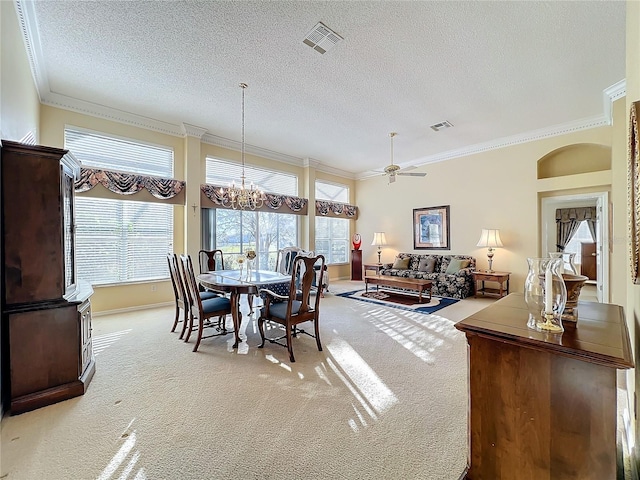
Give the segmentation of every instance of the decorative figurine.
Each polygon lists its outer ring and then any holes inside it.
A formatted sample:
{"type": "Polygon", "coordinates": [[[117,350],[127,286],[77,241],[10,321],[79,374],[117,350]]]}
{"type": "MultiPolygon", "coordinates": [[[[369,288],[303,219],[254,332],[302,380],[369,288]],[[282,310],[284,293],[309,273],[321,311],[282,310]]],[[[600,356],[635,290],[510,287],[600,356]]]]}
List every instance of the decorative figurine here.
{"type": "Polygon", "coordinates": [[[356,234],[353,235],[352,240],[354,250],[359,250],[362,242],[361,235],[356,233],[356,234]]]}

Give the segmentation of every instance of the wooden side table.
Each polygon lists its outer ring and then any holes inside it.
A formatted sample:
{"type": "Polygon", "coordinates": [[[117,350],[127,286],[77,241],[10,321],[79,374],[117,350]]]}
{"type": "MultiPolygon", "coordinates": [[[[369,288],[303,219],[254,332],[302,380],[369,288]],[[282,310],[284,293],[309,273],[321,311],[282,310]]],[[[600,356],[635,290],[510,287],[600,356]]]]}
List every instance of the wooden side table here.
{"type": "Polygon", "coordinates": [[[375,275],[379,275],[380,271],[383,267],[383,265],[381,264],[365,264],[363,265],[365,277],[367,271],[375,271],[375,275]]]}
{"type": "Polygon", "coordinates": [[[472,272],[474,279],[474,284],[476,288],[475,297],[477,297],[481,294],[484,296],[491,296],[499,298],[503,297],[509,294],[509,286],[510,272],[497,272],[475,271],[472,272]],[[493,282],[498,284],[498,288],[492,287],[493,288],[485,287],[485,282],[493,282]],[[478,282],[481,282],[481,287],[478,289],[478,282]]]}

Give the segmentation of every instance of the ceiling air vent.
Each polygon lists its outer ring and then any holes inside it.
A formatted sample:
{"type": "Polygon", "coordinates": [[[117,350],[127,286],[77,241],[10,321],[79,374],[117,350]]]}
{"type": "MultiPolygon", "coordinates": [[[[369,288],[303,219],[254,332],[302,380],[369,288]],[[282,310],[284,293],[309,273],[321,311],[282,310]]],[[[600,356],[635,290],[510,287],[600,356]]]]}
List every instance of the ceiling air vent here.
{"type": "Polygon", "coordinates": [[[449,121],[444,121],[430,126],[430,128],[434,130],[435,131],[439,131],[444,129],[449,128],[453,126],[449,121]]]}
{"type": "Polygon", "coordinates": [[[343,38],[320,22],[306,35],[303,43],[309,46],[318,52],[323,54],[336,45],[339,41],[343,40],[343,38]]]}

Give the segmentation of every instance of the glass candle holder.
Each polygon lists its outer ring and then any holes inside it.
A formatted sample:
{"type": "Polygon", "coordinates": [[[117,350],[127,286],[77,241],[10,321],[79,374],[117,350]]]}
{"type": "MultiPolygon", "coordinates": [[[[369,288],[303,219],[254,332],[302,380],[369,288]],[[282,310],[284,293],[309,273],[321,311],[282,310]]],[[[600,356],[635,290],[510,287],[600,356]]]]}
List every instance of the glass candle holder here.
{"type": "Polygon", "coordinates": [[[562,258],[528,258],[528,273],[525,281],[524,294],[529,314],[527,326],[538,331],[553,333],[560,333],[564,331],[562,323],[562,315],[567,299],[567,293],[565,284],[559,270],[563,262],[562,258]]]}
{"type": "Polygon", "coordinates": [[[553,252],[548,255],[553,258],[562,258],[563,262],[560,267],[559,272],[561,274],[567,273],[576,275],[580,275],[579,274],[577,267],[575,264],[575,253],[561,252],[553,252]]]}

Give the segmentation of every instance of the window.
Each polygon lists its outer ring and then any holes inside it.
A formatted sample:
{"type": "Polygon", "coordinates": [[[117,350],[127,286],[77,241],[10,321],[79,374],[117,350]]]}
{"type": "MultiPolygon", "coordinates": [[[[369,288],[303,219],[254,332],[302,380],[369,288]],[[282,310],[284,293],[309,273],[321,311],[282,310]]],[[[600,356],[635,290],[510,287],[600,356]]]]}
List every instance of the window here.
{"type": "MultiPolygon", "coordinates": [[[[202,214],[203,249],[220,249],[224,252],[225,268],[238,268],[237,260],[239,256],[248,250],[256,250],[256,269],[275,270],[277,251],[285,247],[298,245],[298,222],[297,215],[271,212],[242,211],[223,208],[203,209],[202,214]]],[[[263,190],[272,193],[296,196],[298,192],[298,178],[294,175],[259,168],[245,166],[246,182],[253,182],[263,190]]],[[[238,184],[241,174],[241,165],[220,159],[206,158],[206,183],[225,186],[234,181],[238,184]]]]}
{"type": "MultiPolygon", "coordinates": [[[[315,227],[315,253],[324,255],[327,263],[328,264],[348,263],[349,231],[349,220],[342,218],[333,218],[320,216],[316,216],[315,227]]],[[[348,186],[319,181],[316,181],[315,188],[315,196],[317,200],[323,200],[344,203],[348,203],[349,199],[349,190],[348,186]]]]}
{"type": "MultiPolygon", "coordinates": [[[[166,254],[173,251],[173,206],[159,203],[77,196],[76,201],[76,257],[78,277],[95,285],[114,284],[165,278],[169,277],[166,254]]],[[[79,130],[65,129],[65,148],[69,150],[86,166],[165,177],[173,177],[173,151],[168,148],[138,143],[132,140],[109,137],[98,133],[79,130]]]]}
{"type": "Polygon", "coordinates": [[[569,253],[575,253],[574,262],[577,264],[582,264],[581,253],[581,243],[594,243],[595,239],[593,238],[586,221],[582,221],[576,232],[569,242],[565,247],[564,252],[569,253]]]}

